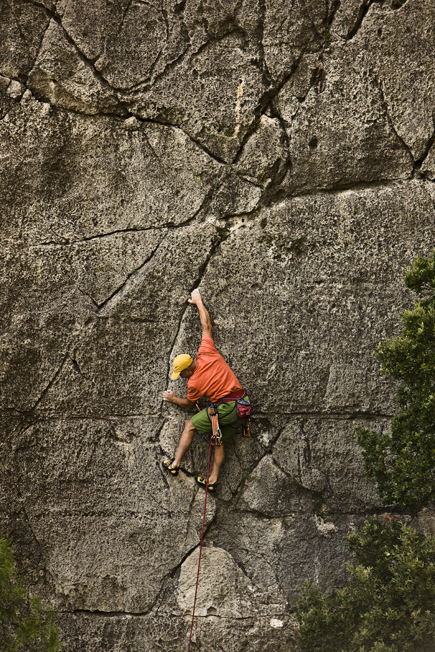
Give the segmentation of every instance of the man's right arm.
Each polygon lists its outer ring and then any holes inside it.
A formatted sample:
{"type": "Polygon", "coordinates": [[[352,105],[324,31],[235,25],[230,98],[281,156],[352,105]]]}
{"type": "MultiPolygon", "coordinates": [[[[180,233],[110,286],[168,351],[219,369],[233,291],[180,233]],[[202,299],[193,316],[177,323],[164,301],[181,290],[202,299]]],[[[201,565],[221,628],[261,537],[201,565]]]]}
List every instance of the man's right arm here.
{"type": "Polygon", "coordinates": [[[204,307],[200,293],[198,289],[195,289],[191,294],[191,299],[189,299],[189,303],[196,304],[199,314],[201,325],[203,329],[203,337],[208,337],[212,338],[212,326],[209,314],[205,307],[204,307]]]}

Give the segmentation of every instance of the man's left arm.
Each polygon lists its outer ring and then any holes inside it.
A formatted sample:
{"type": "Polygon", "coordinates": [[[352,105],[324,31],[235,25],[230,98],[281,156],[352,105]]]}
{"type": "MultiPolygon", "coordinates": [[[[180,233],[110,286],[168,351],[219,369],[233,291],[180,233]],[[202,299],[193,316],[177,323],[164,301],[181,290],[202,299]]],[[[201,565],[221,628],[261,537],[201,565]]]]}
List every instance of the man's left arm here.
{"type": "Polygon", "coordinates": [[[188,409],[192,409],[195,407],[195,403],[186,398],[181,398],[177,397],[173,391],[167,390],[163,392],[163,400],[176,404],[180,407],[188,409]]]}

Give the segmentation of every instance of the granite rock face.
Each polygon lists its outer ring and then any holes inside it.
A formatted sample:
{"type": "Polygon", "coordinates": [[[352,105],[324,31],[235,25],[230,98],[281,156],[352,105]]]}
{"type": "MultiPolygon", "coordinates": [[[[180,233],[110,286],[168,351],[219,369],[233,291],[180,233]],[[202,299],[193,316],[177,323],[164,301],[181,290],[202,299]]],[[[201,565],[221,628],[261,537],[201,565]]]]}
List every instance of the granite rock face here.
{"type": "MultiPolygon", "coordinates": [[[[172,456],[188,413],[161,401],[164,388],[184,394],[184,381],[168,379],[173,357],[182,352],[196,353],[202,335],[196,310],[186,302],[192,289],[199,287],[212,318],[216,345],[250,394],[255,410],[250,441],[238,435],[227,449],[217,495],[209,497],[192,651],[262,652],[292,649],[295,629],[292,603],[306,578],[331,592],[345,581],[346,534],[358,528],[368,513],[383,512],[374,486],[365,479],[353,427],[357,423],[386,430],[395,411],[395,386],[381,375],[372,351],[381,339],[399,332],[401,314],[414,300],[403,284],[403,274],[415,256],[432,252],[435,231],[434,0],[240,0],[207,1],[11,0],[0,5],[0,210],[2,228],[0,389],[1,445],[0,535],[12,535],[19,566],[35,590],[58,608],[66,652],[123,652],[127,650],[178,652],[187,649],[204,497],[192,478],[207,471],[208,442],[198,434],[177,478],[165,476],[159,464],[164,455],[172,456]]],[[[419,527],[432,533],[433,514],[424,512],[419,527]]]]}

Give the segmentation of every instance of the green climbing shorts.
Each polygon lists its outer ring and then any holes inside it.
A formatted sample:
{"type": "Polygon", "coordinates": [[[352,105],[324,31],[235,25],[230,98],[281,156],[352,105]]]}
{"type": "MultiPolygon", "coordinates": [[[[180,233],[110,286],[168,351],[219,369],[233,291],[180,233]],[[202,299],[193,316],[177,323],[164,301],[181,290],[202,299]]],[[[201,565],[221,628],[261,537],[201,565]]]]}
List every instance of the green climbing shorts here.
{"type": "MultiPolygon", "coordinates": [[[[237,409],[236,402],[233,401],[228,403],[223,403],[218,406],[219,425],[222,433],[222,440],[224,443],[228,443],[232,441],[234,435],[244,422],[244,420],[237,417],[237,409]]],[[[211,434],[212,428],[208,415],[208,411],[207,408],[202,410],[192,417],[191,421],[196,430],[197,430],[202,434],[211,434]]],[[[247,396],[244,400],[249,400],[247,396]]]]}

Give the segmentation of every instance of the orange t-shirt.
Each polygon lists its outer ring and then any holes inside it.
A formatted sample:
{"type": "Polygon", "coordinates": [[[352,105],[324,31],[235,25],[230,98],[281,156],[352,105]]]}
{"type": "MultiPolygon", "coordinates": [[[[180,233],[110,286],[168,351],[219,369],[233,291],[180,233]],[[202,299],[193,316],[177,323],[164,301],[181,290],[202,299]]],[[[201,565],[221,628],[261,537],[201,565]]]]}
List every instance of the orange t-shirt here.
{"type": "Polygon", "coordinates": [[[198,351],[197,358],[198,363],[193,375],[189,378],[187,388],[187,397],[190,401],[195,402],[203,396],[214,402],[237,391],[242,389],[240,384],[235,375],[215,347],[212,337],[203,337],[198,351]]]}

